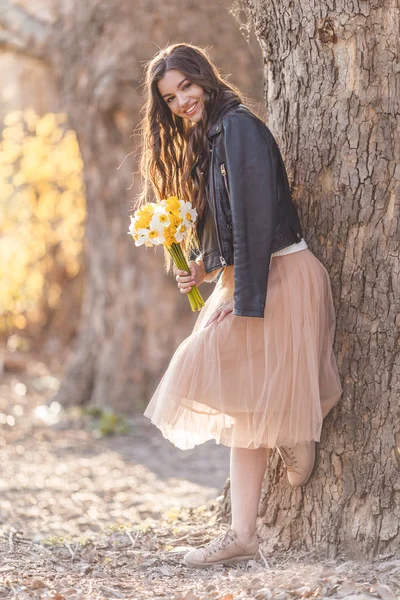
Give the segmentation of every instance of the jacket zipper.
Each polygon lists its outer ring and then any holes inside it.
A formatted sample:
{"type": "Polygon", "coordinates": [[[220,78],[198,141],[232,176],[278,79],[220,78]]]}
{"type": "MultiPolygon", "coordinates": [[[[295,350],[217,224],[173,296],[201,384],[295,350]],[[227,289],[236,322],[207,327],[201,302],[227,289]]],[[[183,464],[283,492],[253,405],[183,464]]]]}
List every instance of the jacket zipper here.
{"type": "Polygon", "coordinates": [[[212,196],[214,207],[215,222],[216,228],[217,240],[220,253],[219,259],[220,259],[221,264],[223,267],[227,266],[227,263],[223,255],[220,238],[219,226],[218,221],[216,207],[215,197],[214,176],[214,172],[212,168],[212,196]]]}
{"type": "Polygon", "coordinates": [[[223,177],[225,188],[229,199],[229,203],[231,204],[231,200],[230,193],[227,180],[226,173],[225,165],[223,162],[220,166],[221,173],[223,177]]]}

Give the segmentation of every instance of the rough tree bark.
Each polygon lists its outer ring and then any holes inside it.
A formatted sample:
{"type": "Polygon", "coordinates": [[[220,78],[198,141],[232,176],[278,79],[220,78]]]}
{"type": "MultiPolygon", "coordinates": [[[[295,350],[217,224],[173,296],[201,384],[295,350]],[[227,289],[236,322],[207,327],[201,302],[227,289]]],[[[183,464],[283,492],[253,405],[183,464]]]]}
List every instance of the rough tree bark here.
{"type": "Polygon", "coordinates": [[[149,397],[174,349],[192,327],[195,316],[190,311],[187,298],[179,294],[174,280],[164,276],[162,252],[135,248],[132,240],[127,234],[129,209],[138,189],[139,178],[131,176],[138,168],[132,157],[123,160],[134,148],[133,130],[138,122],[139,110],[142,106],[141,87],[144,63],[161,47],[174,41],[189,41],[205,46],[213,44],[212,55],[223,72],[232,72],[235,65],[235,83],[255,98],[262,98],[262,61],[258,43],[248,46],[222,4],[211,1],[190,4],[183,0],[174,0],[166,4],[154,0],[136,1],[73,0],[51,3],[39,18],[26,0],[0,0],[0,46],[27,54],[49,64],[56,76],[58,87],[72,126],[77,134],[84,163],[84,174],[87,192],[87,258],[89,275],[78,342],[57,397],[62,404],[84,404],[111,405],[122,412],[144,404],[149,397]]]}
{"type": "Polygon", "coordinates": [[[399,8],[395,1],[294,3],[289,0],[245,0],[264,54],[264,77],[268,122],[286,157],[287,166],[294,176],[295,196],[309,246],[330,272],[337,317],[335,347],[344,390],[341,402],[326,419],[314,475],[305,488],[291,491],[277,453],[272,454],[261,506],[264,536],[272,548],[304,547],[332,555],[343,551],[354,556],[395,555],[400,549],[400,326],[399,141],[400,64],[399,59],[399,8]]]}

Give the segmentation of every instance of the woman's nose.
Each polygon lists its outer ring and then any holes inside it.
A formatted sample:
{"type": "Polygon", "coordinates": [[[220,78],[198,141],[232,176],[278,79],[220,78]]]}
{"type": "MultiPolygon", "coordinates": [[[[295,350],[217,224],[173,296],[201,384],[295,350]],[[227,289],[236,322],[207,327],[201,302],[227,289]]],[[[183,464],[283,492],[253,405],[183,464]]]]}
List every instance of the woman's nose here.
{"type": "Polygon", "coordinates": [[[181,110],[184,110],[188,108],[189,104],[189,100],[186,96],[186,95],[181,94],[177,96],[178,98],[178,103],[181,110]]]}

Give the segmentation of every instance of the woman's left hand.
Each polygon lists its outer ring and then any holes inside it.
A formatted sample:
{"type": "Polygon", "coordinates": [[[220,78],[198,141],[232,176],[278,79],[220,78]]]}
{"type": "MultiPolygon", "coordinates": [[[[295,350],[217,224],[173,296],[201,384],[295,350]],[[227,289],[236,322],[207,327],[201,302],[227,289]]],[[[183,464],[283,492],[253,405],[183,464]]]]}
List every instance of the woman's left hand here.
{"type": "Polygon", "coordinates": [[[221,322],[227,315],[233,311],[234,307],[234,299],[228,299],[221,303],[214,312],[206,323],[205,327],[209,325],[214,321],[221,322]]]}

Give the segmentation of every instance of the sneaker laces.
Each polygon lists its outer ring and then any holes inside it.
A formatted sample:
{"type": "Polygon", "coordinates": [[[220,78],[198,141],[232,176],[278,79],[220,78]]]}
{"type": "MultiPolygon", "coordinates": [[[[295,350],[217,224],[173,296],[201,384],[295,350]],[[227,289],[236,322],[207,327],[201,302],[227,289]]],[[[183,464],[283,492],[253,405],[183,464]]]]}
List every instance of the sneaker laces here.
{"type": "Polygon", "coordinates": [[[208,555],[214,554],[224,548],[230,543],[236,540],[236,536],[234,532],[230,529],[222,533],[216,538],[201,547],[208,555]]]}
{"type": "Polygon", "coordinates": [[[287,467],[297,467],[297,461],[293,448],[289,446],[282,446],[278,448],[278,450],[284,462],[287,467]]]}

